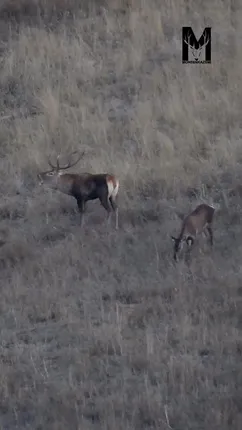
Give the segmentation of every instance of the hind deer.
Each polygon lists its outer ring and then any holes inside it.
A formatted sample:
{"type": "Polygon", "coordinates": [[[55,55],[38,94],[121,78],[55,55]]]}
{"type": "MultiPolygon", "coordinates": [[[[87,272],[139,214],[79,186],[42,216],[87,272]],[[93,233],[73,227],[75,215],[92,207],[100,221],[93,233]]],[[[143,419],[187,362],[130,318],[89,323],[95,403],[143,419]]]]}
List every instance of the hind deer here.
{"type": "Polygon", "coordinates": [[[194,240],[197,236],[199,234],[203,232],[209,234],[211,247],[213,244],[213,237],[212,224],[215,208],[206,204],[201,204],[194,209],[183,221],[180,234],[178,238],[171,236],[171,237],[174,242],[174,260],[177,261],[177,254],[182,248],[184,241],[190,247],[194,244],[194,240]]]}
{"type": "MultiPolygon", "coordinates": [[[[116,201],[119,188],[119,180],[114,175],[106,173],[95,174],[87,173],[78,174],[70,173],[63,173],[63,171],[72,167],[78,163],[84,154],[84,152],[78,156],[77,160],[71,163],[69,157],[69,162],[64,166],[60,166],[59,161],[60,154],[58,155],[56,165],[52,164],[49,157],[48,162],[52,170],[39,173],[38,177],[40,185],[45,185],[49,188],[54,189],[71,196],[76,199],[81,219],[81,227],[83,226],[84,220],[84,214],[87,202],[91,200],[99,199],[102,205],[106,210],[108,214],[108,225],[113,211],[115,214],[115,226],[118,230],[118,207],[116,201]]],[[[76,151],[71,154],[72,156],[78,152],[76,151]]]]}

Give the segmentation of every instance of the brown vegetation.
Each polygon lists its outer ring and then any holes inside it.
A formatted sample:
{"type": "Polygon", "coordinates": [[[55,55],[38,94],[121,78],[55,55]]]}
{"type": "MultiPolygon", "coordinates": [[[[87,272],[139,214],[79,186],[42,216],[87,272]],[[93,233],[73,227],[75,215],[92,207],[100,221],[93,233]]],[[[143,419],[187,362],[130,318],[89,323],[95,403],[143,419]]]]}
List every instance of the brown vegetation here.
{"type": "Polygon", "coordinates": [[[241,9],[224,0],[208,1],[142,0],[103,2],[5,0],[0,4],[0,166],[0,284],[1,292],[0,311],[1,333],[0,358],[0,429],[22,429],[173,430],[240,430],[242,422],[242,350],[241,191],[242,169],[241,118],[242,102],[241,9]],[[120,180],[119,204],[120,230],[107,229],[103,217],[103,208],[95,201],[88,206],[85,227],[81,230],[75,201],[65,195],[38,187],[37,173],[45,168],[47,157],[77,150],[86,152],[85,159],[72,171],[95,173],[113,171],[120,180]],[[213,251],[201,237],[188,266],[182,258],[175,266],[173,260],[173,246],[170,235],[180,231],[179,214],[187,214],[201,202],[214,203],[220,208],[215,214],[213,251]],[[181,64],[181,26],[190,25],[199,34],[205,26],[212,26],[212,65],[181,64]]]}

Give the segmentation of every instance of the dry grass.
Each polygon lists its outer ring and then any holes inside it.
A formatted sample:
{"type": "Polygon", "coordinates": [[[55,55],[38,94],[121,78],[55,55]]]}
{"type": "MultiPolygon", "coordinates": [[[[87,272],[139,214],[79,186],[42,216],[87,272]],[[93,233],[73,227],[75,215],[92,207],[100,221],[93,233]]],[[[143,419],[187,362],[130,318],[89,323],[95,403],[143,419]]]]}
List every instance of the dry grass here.
{"type": "Polygon", "coordinates": [[[0,146],[0,241],[1,334],[0,357],[0,429],[13,429],[182,430],[240,430],[242,425],[242,329],[241,210],[242,146],[241,141],[242,81],[241,30],[242,8],[233,9],[227,1],[145,0],[98,2],[81,11],[76,1],[29,2],[5,1],[1,5],[0,146]],[[87,150],[82,164],[74,171],[112,171],[120,177],[120,231],[106,229],[104,209],[96,202],[89,203],[85,227],[81,232],[75,201],[66,196],[39,189],[36,177],[39,170],[45,170],[47,155],[76,150],[87,150]],[[175,266],[173,262],[171,234],[176,234],[180,225],[179,213],[185,214],[202,201],[213,202],[219,206],[215,223],[215,245],[212,252],[201,237],[189,266],[182,260],[175,266]],[[181,60],[181,28],[190,24],[199,34],[205,25],[212,27],[212,65],[182,65],[181,60]]]}

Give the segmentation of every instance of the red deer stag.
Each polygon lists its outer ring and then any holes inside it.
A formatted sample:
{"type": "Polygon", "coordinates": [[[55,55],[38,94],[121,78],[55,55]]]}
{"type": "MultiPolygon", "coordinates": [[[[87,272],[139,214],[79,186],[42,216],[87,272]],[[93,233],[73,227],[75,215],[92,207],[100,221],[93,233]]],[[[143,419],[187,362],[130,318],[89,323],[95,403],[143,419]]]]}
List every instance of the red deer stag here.
{"type": "Polygon", "coordinates": [[[189,247],[194,244],[194,240],[197,235],[203,232],[205,233],[208,232],[210,239],[210,243],[213,247],[213,238],[212,223],[215,210],[214,207],[210,206],[206,204],[201,204],[196,207],[194,211],[193,211],[184,219],[179,237],[177,238],[170,236],[174,242],[174,258],[177,262],[177,254],[182,248],[184,241],[189,247]]]}
{"type": "MultiPolygon", "coordinates": [[[[115,202],[118,193],[119,185],[119,180],[114,175],[106,173],[95,174],[87,173],[78,174],[68,173],[63,173],[62,171],[74,166],[79,162],[84,153],[79,155],[77,160],[72,163],[70,161],[67,165],[60,167],[59,160],[60,155],[58,154],[56,166],[52,164],[49,157],[48,163],[52,169],[50,170],[39,173],[38,177],[40,185],[44,184],[49,188],[54,189],[71,196],[76,199],[81,218],[81,226],[83,226],[85,209],[87,201],[99,199],[102,205],[106,210],[108,214],[108,225],[110,221],[112,210],[115,214],[115,226],[118,230],[118,207],[116,201],[115,202]]],[[[76,150],[72,155],[77,154],[76,150]]]]}

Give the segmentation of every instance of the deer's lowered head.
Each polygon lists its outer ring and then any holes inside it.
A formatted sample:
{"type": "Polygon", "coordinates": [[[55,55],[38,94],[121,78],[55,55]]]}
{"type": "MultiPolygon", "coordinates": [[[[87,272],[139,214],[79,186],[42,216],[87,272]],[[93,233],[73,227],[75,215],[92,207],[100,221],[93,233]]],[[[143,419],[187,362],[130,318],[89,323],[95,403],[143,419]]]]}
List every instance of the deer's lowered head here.
{"type": "Polygon", "coordinates": [[[178,253],[182,248],[185,242],[190,248],[194,243],[194,241],[197,235],[203,232],[207,233],[209,235],[211,247],[213,244],[213,238],[212,223],[215,210],[212,206],[205,204],[200,204],[185,218],[182,224],[180,233],[178,237],[170,236],[174,242],[174,250],[173,257],[176,262],[178,253]]]}

